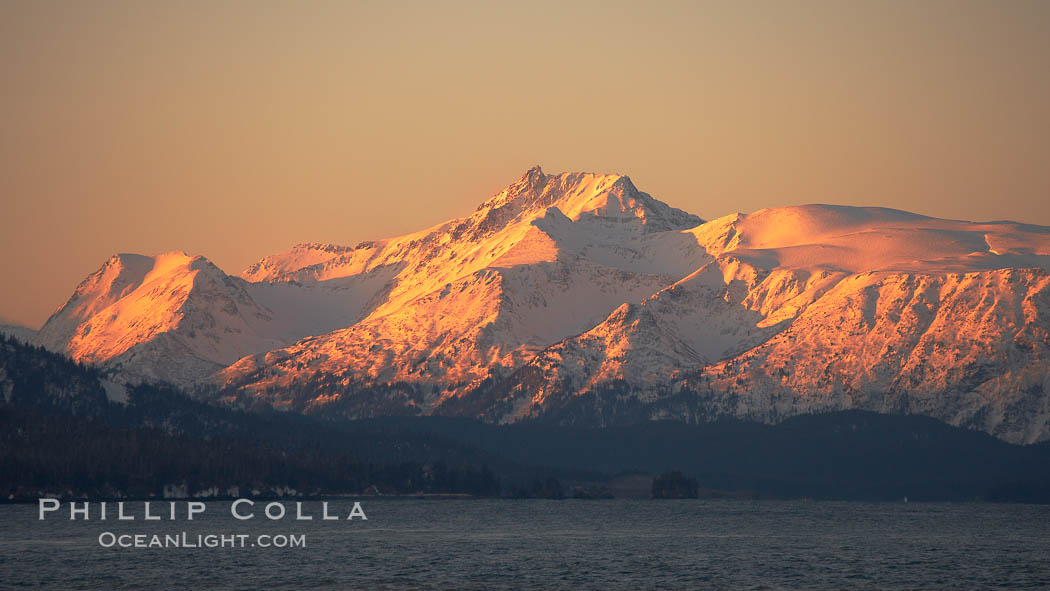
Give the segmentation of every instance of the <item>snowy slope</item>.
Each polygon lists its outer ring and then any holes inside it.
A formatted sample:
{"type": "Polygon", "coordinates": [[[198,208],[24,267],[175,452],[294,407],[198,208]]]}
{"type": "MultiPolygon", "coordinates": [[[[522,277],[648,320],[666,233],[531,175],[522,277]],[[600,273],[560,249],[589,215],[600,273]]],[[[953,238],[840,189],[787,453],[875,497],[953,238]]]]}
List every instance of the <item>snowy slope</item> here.
{"type": "Polygon", "coordinates": [[[761,267],[824,269],[857,273],[873,271],[901,271],[923,273],[965,272],[973,270],[1024,267],[1050,267],[1050,228],[1006,222],[977,223],[931,218],[896,210],[825,205],[806,205],[761,210],[751,214],[736,214],[715,220],[693,229],[698,241],[713,255],[731,252],[740,259],[761,267]]]}
{"type": "Polygon", "coordinates": [[[228,276],[203,257],[191,257],[181,252],[173,252],[153,257],[123,254],[115,255],[77,288],[70,300],[49,319],[36,336],[36,342],[53,350],[66,352],[80,362],[103,362],[121,368],[131,376],[183,382],[200,378],[236,360],[247,350],[265,350],[280,346],[283,342],[274,327],[271,313],[254,301],[246,291],[244,282],[228,276]]]}
{"type": "Polygon", "coordinates": [[[811,205],[771,208],[705,222],[639,191],[627,176],[586,173],[546,174],[537,166],[468,215],[407,235],[348,246],[307,243],[261,260],[233,278],[199,257],[118,255],[85,281],[36,336],[37,341],[83,360],[108,364],[136,376],[218,384],[220,398],[236,405],[355,416],[440,412],[509,422],[531,417],[602,424],[656,418],[696,421],[729,414],[773,422],[798,413],[849,408],[921,413],[1021,442],[1050,440],[1048,387],[1050,228],[1015,223],[942,220],[890,209],[811,205]]]}
{"type": "Polygon", "coordinates": [[[343,330],[304,340],[287,349],[243,360],[223,372],[222,379],[257,394],[265,390],[281,405],[285,395],[325,376],[340,375],[377,382],[412,382],[426,389],[422,408],[471,388],[493,372],[511,371],[525,363],[537,350],[589,329],[621,304],[642,299],[681,278],[711,258],[685,230],[701,222],[698,218],[667,206],[638,191],[626,176],[574,174],[546,175],[536,167],[504,191],[482,204],[471,216],[403,237],[363,245],[321,262],[300,266],[311,257],[286,255],[270,257],[249,269],[245,276],[259,277],[257,269],[267,268],[267,280],[305,282],[368,277],[381,271],[395,274],[384,297],[361,321],[343,330]]]}
{"type": "Polygon", "coordinates": [[[847,408],[862,408],[882,412],[928,414],[952,424],[980,429],[1014,442],[1047,440],[1050,421],[1050,275],[1042,268],[925,275],[881,272],[854,275],[843,280],[799,316],[787,330],[748,352],[704,368],[701,375],[683,381],[695,390],[725,393],[721,403],[733,414],[770,421],[793,414],[847,408]]]}
{"type": "Polygon", "coordinates": [[[992,433],[1009,440],[1029,442],[1049,438],[1047,335],[1050,328],[1045,280],[1050,246],[1048,229],[1005,222],[978,224],[934,219],[886,209],[805,206],[768,210],[714,220],[691,231],[716,259],[685,279],[636,305],[623,307],[589,332],[562,342],[538,354],[520,376],[502,384],[495,418],[505,421],[555,412],[580,396],[617,380],[629,384],[632,397],[652,404],[651,417],[696,420],[695,405],[660,405],[661,399],[680,399],[684,393],[705,401],[704,416],[723,414],[772,421],[803,412],[850,408],[892,412],[917,412],[992,433]]]}

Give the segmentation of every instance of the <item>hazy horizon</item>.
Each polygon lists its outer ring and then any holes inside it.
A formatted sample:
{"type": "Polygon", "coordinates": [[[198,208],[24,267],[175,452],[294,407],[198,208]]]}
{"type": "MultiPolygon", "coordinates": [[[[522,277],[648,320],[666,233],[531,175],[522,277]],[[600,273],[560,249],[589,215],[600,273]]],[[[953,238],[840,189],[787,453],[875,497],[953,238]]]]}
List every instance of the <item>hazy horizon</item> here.
{"type": "Polygon", "coordinates": [[[401,234],[464,215],[538,163],[548,173],[579,170],[628,174],[642,192],[707,219],[769,207],[813,203],[890,207],[943,218],[1050,224],[1050,78],[1050,4],[1041,2],[717,3],[664,2],[653,6],[600,2],[518,4],[317,2],[64,3],[0,1],[0,70],[7,90],[0,116],[0,170],[4,199],[0,265],[0,321],[38,327],[83,278],[117,252],[202,254],[233,274],[260,258],[306,241],[347,244],[401,234]]]}

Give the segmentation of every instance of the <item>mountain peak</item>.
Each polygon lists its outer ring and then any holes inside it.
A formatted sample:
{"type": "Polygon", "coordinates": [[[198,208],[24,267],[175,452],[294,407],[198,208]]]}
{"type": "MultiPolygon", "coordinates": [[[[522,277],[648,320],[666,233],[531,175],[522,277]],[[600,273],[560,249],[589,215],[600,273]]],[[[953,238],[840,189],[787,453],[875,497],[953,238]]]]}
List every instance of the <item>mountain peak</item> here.
{"type": "Polygon", "coordinates": [[[700,218],[669,206],[638,190],[629,177],[621,174],[604,174],[588,172],[567,172],[546,175],[538,165],[527,171],[514,183],[478,207],[477,212],[496,213],[499,219],[510,221],[524,215],[544,215],[548,208],[556,207],[569,218],[575,221],[586,218],[620,223],[633,220],[638,221],[645,232],[687,229],[703,222],[700,218]]]}
{"type": "Polygon", "coordinates": [[[533,186],[537,186],[546,182],[546,177],[540,165],[535,165],[524,173],[517,183],[524,184],[533,186]]]}

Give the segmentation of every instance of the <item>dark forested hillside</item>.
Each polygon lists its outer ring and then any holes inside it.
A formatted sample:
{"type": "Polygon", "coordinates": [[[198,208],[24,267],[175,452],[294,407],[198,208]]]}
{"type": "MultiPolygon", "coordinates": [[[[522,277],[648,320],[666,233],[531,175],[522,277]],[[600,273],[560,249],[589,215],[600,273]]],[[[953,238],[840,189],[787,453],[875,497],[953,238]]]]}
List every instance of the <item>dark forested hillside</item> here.
{"type": "Polygon", "coordinates": [[[253,414],[201,403],[168,386],[144,385],[126,388],[123,401],[111,401],[106,394],[106,377],[99,371],[38,348],[27,346],[0,336],[0,466],[0,492],[7,499],[32,498],[44,493],[55,495],[136,496],[163,494],[164,489],[213,494],[271,494],[292,489],[301,494],[353,493],[368,490],[381,493],[461,493],[475,495],[500,495],[501,482],[475,450],[432,433],[386,435],[383,428],[370,429],[367,433],[349,431],[332,423],[291,414],[253,414]]]}
{"type": "Polygon", "coordinates": [[[250,412],[204,403],[168,386],[117,386],[96,369],[76,364],[58,355],[9,340],[0,340],[0,493],[9,498],[34,498],[43,492],[108,496],[161,494],[165,486],[226,495],[232,486],[242,494],[270,494],[290,488],[303,494],[378,492],[601,498],[608,494],[576,494],[579,490],[604,491],[601,484],[623,473],[664,474],[677,469],[683,481],[695,482],[701,495],[788,498],[975,500],[1050,502],[1050,445],[1015,446],[980,432],[955,428],[925,417],[882,415],[857,411],[801,416],[775,426],[732,420],[693,425],[674,422],[651,422],[601,429],[533,423],[494,425],[468,419],[440,417],[391,417],[351,421],[272,411],[250,412]]]}
{"type": "Polygon", "coordinates": [[[583,468],[605,476],[629,471],[655,475],[676,469],[697,480],[700,489],[714,494],[737,493],[729,496],[887,500],[984,500],[1050,502],[1050,444],[1020,446],[1008,444],[985,433],[957,428],[926,417],[884,415],[859,410],[796,417],[775,426],[729,419],[695,426],[671,421],[604,428],[565,427],[536,422],[496,426],[460,418],[388,418],[362,422],[388,425],[407,433],[429,432],[471,444],[521,465],[544,466],[553,473],[568,474],[583,468]]]}

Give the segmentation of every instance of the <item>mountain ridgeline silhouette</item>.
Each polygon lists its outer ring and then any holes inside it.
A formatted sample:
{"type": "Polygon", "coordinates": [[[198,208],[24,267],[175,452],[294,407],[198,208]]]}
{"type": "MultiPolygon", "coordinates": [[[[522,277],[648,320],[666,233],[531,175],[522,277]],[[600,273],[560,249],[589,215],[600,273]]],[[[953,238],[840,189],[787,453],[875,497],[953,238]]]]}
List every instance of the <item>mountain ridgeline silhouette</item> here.
{"type": "Polygon", "coordinates": [[[402,236],[343,245],[306,243],[263,258],[235,277],[202,258],[178,252],[155,256],[119,254],[81,284],[36,336],[36,343],[108,369],[117,383],[169,382],[215,402],[242,409],[270,409],[353,419],[387,416],[459,416],[497,423],[539,420],[562,425],[611,426],[668,420],[694,424],[730,418],[774,424],[798,416],[848,410],[930,417],[1018,444],[1050,440],[1050,228],[1011,222],[974,222],[940,219],[884,208],[814,204],[773,208],[706,221],[642,193],[624,174],[546,173],[536,166],[468,215],[402,236]]]}

